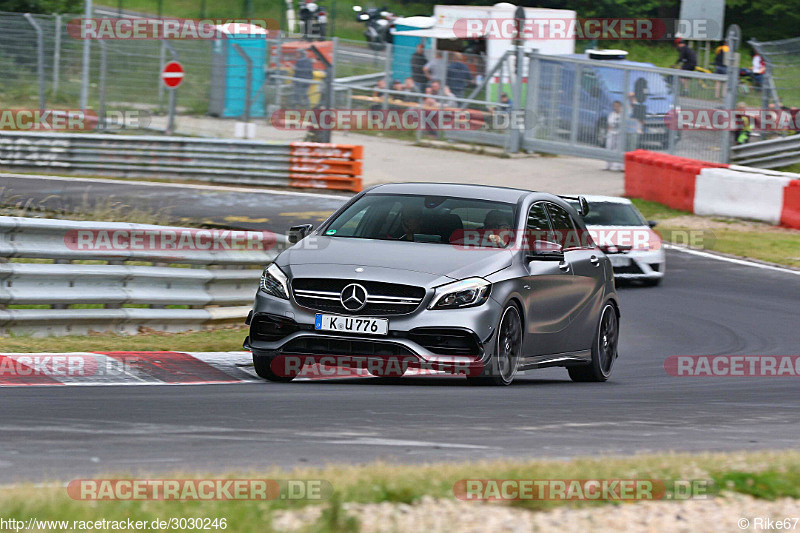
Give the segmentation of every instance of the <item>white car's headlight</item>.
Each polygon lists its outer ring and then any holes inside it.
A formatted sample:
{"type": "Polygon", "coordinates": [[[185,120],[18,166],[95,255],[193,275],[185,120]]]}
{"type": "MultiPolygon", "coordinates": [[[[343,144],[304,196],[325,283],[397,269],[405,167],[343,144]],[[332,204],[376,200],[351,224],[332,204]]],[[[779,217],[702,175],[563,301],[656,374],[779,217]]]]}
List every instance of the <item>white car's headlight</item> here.
{"type": "Polygon", "coordinates": [[[288,277],[282,272],[278,266],[273,263],[264,269],[261,278],[260,285],[260,289],[266,293],[279,298],[288,300],[288,277]]]}
{"type": "Polygon", "coordinates": [[[447,284],[440,287],[436,288],[434,297],[427,309],[452,309],[478,306],[484,303],[488,298],[491,288],[491,284],[482,278],[474,277],[447,284]]]}

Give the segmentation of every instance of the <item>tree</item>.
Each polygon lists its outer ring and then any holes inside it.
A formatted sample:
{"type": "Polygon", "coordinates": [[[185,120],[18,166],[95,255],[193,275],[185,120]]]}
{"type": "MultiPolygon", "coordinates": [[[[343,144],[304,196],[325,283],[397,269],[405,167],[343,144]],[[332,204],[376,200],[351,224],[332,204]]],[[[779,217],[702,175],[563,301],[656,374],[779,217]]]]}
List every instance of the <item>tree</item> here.
{"type": "Polygon", "coordinates": [[[44,14],[59,13],[79,13],[83,11],[83,0],[0,0],[0,11],[11,12],[23,12],[44,14]]]}

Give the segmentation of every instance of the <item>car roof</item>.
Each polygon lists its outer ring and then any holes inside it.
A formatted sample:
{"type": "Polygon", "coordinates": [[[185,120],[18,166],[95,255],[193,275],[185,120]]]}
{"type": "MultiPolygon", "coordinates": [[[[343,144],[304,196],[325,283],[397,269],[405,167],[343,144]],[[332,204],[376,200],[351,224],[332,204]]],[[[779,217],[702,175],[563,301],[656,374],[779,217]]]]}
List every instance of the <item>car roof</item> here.
{"type": "MultiPolygon", "coordinates": [[[[379,185],[366,190],[367,194],[377,193],[384,194],[406,194],[440,196],[453,196],[517,204],[522,198],[535,193],[534,191],[512,188],[472,184],[442,183],[410,183],[392,183],[379,185]]],[[[538,193],[545,197],[551,197],[545,193],[538,193]]]]}

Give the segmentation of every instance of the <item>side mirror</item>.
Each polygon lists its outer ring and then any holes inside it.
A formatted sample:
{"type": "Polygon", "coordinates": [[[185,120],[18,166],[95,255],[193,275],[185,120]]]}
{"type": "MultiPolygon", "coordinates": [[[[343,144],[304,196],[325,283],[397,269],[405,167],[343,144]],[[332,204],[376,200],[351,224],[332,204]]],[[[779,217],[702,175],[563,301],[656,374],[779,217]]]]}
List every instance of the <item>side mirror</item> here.
{"type": "Polygon", "coordinates": [[[314,226],[310,224],[303,224],[291,227],[290,228],[287,237],[290,244],[295,244],[301,240],[311,232],[314,226]]]}
{"type": "Polygon", "coordinates": [[[654,220],[650,220],[648,221],[648,225],[650,228],[654,228],[658,223],[659,222],[654,220]]]}
{"type": "Polygon", "coordinates": [[[562,245],[550,241],[536,240],[533,244],[527,254],[528,260],[555,261],[560,261],[564,259],[564,254],[562,245]]]}
{"type": "Polygon", "coordinates": [[[582,196],[578,196],[579,208],[579,215],[584,218],[590,211],[590,207],[587,200],[582,196]]]}

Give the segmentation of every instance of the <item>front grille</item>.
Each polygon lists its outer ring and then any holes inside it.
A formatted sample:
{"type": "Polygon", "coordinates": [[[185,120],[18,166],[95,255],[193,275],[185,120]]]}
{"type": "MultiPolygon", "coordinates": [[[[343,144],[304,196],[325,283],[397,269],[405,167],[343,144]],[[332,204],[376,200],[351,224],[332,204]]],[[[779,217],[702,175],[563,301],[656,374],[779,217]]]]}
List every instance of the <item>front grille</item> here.
{"type": "Polygon", "coordinates": [[[643,272],[636,263],[632,262],[630,264],[625,266],[613,267],[614,274],[642,274],[643,272]]]}
{"type": "Polygon", "coordinates": [[[280,351],[284,354],[311,355],[371,356],[414,356],[413,352],[404,346],[388,342],[359,339],[332,338],[308,336],[302,336],[288,342],[280,351]]]}
{"type": "Polygon", "coordinates": [[[316,311],[344,314],[355,314],[363,316],[398,315],[413,312],[419,305],[425,295],[425,288],[383,282],[340,279],[297,278],[292,281],[292,290],[295,301],[300,305],[316,311]],[[367,291],[368,295],[365,307],[357,312],[350,311],[342,305],[340,297],[342,289],[352,283],[357,283],[363,286],[367,291]]]}
{"type": "Polygon", "coordinates": [[[471,332],[464,330],[452,328],[416,328],[408,333],[408,338],[419,344],[432,353],[439,355],[455,355],[478,356],[482,355],[482,350],[476,336],[471,332]]]}

